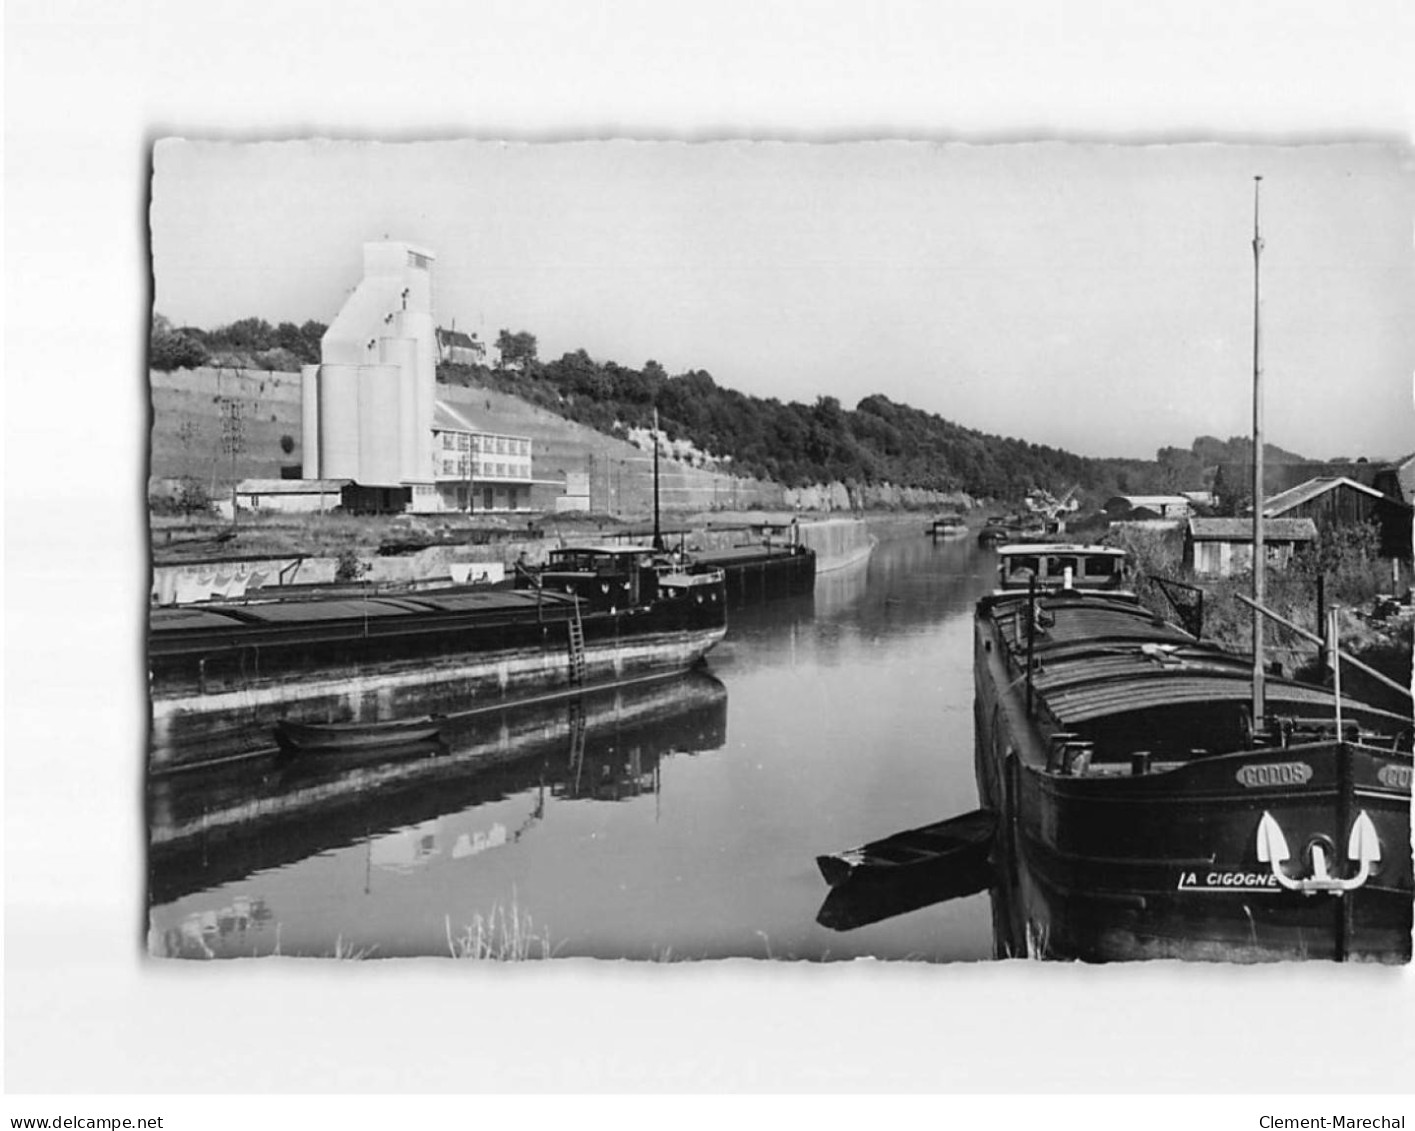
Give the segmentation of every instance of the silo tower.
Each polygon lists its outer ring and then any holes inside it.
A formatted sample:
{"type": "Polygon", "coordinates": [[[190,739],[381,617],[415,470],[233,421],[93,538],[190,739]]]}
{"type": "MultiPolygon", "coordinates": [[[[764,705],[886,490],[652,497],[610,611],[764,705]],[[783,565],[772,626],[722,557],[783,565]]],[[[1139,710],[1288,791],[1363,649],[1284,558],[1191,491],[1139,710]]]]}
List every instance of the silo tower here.
{"type": "Polygon", "coordinates": [[[433,483],[432,427],[435,392],[436,343],[432,305],[432,252],[404,241],[379,241],[364,244],[364,276],[322,338],[321,365],[303,367],[303,428],[304,474],[305,478],[350,479],[364,486],[419,486],[433,483]]]}

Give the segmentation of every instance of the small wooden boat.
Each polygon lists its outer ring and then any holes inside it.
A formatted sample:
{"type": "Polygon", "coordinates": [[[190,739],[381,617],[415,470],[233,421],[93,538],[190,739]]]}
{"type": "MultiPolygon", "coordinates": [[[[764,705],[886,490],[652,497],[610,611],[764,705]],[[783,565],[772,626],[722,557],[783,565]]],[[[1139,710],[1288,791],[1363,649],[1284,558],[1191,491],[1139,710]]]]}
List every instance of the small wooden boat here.
{"type": "Polygon", "coordinates": [[[844,852],[817,857],[817,864],[827,883],[834,888],[848,881],[912,879],[929,873],[962,866],[971,859],[985,859],[991,847],[996,825],[995,815],[991,810],[980,809],[940,822],[898,833],[844,852]]]}
{"type": "Polygon", "coordinates": [[[1011,514],[1003,516],[991,516],[978,534],[979,545],[999,545],[1043,540],[1057,533],[1060,522],[1051,522],[1039,516],[1011,514]]]}
{"type": "Polygon", "coordinates": [[[436,714],[409,719],[374,722],[359,722],[316,724],[282,720],[275,726],[275,739],[286,752],[314,753],[345,751],[361,751],[406,746],[430,741],[439,737],[444,718],[436,714]]]}
{"type": "Polygon", "coordinates": [[[828,929],[845,932],[948,901],[973,895],[991,888],[995,882],[989,850],[981,847],[976,851],[966,851],[944,857],[934,866],[860,870],[840,885],[830,888],[817,914],[817,922],[828,929]]]}
{"type": "Polygon", "coordinates": [[[952,514],[945,514],[935,518],[925,527],[925,532],[934,539],[945,538],[953,538],[966,535],[968,531],[966,520],[960,515],[952,514]]]}

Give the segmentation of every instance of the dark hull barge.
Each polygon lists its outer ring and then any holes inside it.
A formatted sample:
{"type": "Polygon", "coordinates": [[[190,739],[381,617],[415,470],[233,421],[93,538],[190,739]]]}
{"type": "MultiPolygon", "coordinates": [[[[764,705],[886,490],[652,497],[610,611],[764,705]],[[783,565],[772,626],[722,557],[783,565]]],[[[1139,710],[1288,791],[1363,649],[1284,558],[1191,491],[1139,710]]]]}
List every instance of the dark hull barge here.
{"type": "Polygon", "coordinates": [[[1412,955],[1411,720],[1330,691],[1273,675],[1266,680],[1267,731],[1255,734],[1249,705],[1251,660],[1222,650],[1157,617],[1123,589],[1119,550],[1044,544],[1000,549],[1002,588],[978,603],[975,625],[976,772],[982,804],[998,813],[994,895],[999,954],[1101,961],[1148,958],[1242,961],[1310,958],[1407,962],[1412,955]]]}
{"type": "Polygon", "coordinates": [[[803,543],[798,523],[758,522],[736,527],[710,527],[714,533],[737,531],[746,538],[743,542],[720,549],[689,550],[687,543],[691,530],[685,527],[668,530],[625,530],[613,536],[617,540],[641,540],[648,536],[676,547],[671,560],[692,564],[693,568],[722,571],[729,606],[736,606],[779,598],[811,594],[817,574],[817,554],[814,548],[803,543]]]}
{"type": "Polygon", "coordinates": [[[779,546],[760,545],[737,547],[696,555],[697,564],[721,570],[724,575],[728,602],[734,606],[775,598],[808,594],[813,591],[816,575],[816,556],[814,550],[804,546],[779,546]]]}
{"type": "Polygon", "coordinates": [[[255,753],[268,743],[276,723],[373,724],[577,693],[642,677],[685,670],[700,661],[726,632],[726,595],[720,570],[679,568],[644,547],[572,547],[554,551],[542,570],[518,572],[518,589],[455,588],[394,595],[152,609],[148,642],[153,714],[149,766],[160,772],[255,753]]]}

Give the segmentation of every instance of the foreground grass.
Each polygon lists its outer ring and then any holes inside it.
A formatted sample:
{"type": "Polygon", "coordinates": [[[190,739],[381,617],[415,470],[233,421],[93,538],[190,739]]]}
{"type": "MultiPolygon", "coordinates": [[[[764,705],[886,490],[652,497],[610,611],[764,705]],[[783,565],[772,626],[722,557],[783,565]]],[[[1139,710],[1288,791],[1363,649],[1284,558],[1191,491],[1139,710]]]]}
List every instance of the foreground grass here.
{"type": "Polygon", "coordinates": [[[522,913],[514,899],[509,908],[498,904],[485,916],[478,912],[459,934],[454,935],[450,915],[445,919],[447,942],[450,955],[458,959],[503,961],[524,961],[554,957],[548,930],[537,930],[530,915],[522,913]]]}

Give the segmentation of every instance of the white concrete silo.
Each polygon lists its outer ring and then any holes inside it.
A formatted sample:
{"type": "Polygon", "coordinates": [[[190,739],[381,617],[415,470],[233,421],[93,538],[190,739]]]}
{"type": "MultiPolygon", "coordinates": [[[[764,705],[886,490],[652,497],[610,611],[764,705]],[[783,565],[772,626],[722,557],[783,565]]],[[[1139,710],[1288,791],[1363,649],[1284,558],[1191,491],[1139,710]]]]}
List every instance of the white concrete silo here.
{"type": "Polygon", "coordinates": [[[368,485],[394,485],[402,482],[401,465],[401,434],[404,429],[400,407],[399,388],[402,375],[397,364],[362,365],[358,371],[358,390],[359,416],[358,422],[360,483],[368,485]]]}
{"type": "Polygon", "coordinates": [[[363,482],[360,437],[359,365],[326,363],[319,367],[319,464],[322,478],[347,479],[363,482]]]}
{"type": "Polygon", "coordinates": [[[319,427],[319,364],[308,364],[301,367],[302,382],[301,386],[302,408],[301,422],[302,444],[302,477],[308,479],[316,479],[321,477],[319,453],[320,432],[319,427]]]}
{"type": "Polygon", "coordinates": [[[306,477],[349,478],[365,486],[390,486],[432,482],[432,420],[435,391],[436,348],[431,283],[432,252],[402,241],[383,241],[364,244],[364,276],[322,338],[319,370],[304,375],[306,477]]]}

